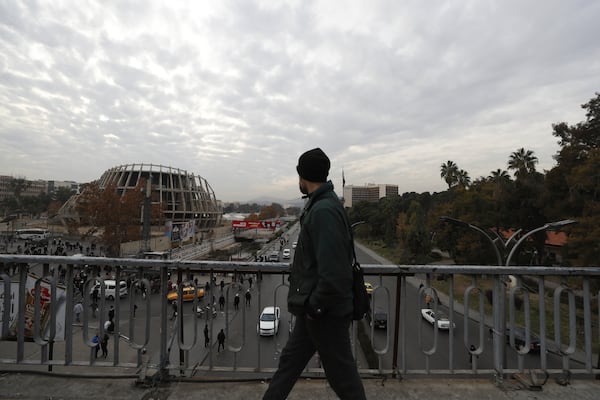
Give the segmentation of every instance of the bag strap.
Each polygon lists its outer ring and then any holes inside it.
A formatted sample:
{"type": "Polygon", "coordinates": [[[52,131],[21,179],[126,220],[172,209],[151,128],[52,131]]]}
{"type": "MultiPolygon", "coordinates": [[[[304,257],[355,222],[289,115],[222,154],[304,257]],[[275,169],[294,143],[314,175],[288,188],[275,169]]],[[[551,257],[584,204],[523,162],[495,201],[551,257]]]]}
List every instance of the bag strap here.
{"type": "Polygon", "coordinates": [[[353,233],[352,228],[349,222],[349,219],[345,210],[342,209],[342,217],[349,233],[350,237],[350,246],[352,250],[352,263],[353,267],[357,265],[360,270],[360,265],[357,260],[354,241],[353,233]]]}

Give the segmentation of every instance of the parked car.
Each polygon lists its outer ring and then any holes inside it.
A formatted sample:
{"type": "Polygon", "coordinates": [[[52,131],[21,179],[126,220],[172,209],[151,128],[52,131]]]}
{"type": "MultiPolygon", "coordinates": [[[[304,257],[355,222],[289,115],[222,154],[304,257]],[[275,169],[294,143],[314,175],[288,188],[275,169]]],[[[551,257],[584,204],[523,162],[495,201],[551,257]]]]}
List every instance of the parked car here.
{"type": "Polygon", "coordinates": [[[257,333],[261,336],[272,336],[277,335],[279,327],[280,317],[280,307],[267,306],[263,310],[260,315],[259,320],[257,324],[257,333]]]}
{"type": "MultiPolygon", "coordinates": [[[[517,349],[521,349],[525,346],[526,340],[526,331],[524,327],[520,326],[516,326],[511,329],[514,331],[515,345],[517,349]]],[[[530,331],[529,344],[530,342],[529,351],[532,352],[540,352],[540,338],[534,333],[530,331]]],[[[510,334],[511,328],[507,326],[505,332],[505,337],[506,343],[510,343],[510,334]]]]}
{"type": "MultiPolygon", "coordinates": [[[[116,280],[104,280],[105,288],[105,298],[109,300],[114,300],[116,297],[116,280]]],[[[125,297],[128,293],[127,283],[124,281],[120,281],[119,288],[119,297],[125,297]]],[[[96,289],[99,297],[101,294],[101,284],[97,280],[90,290],[90,296],[96,289]]]]}
{"type": "Polygon", "coordinates": [[[196,316],[199,318],[206,318],[207,311],[213,319],[217,316],[217,311],[215,306],[213,305],[207,305],[205,306],[201,305],[197,305],[196,310],[196,316]]]}
{"type": "Polygon", "coordinates": [[[372,323],[375,328],[383,329],[387,329],[388,316],[386,312],[382,310],[376,310],[374,314],[373,315],[373,319],[372,323]]]}
{"type": "Polygon", "coordinates": [[[289,259],[291,254],[291,250],[287,248],[283,250],[282,255],[283,259],[289,259]]]}
{"type": "Polygon", "coordinates": [[[297,241],[294,241],[292,245],[293,246],[291,247],[295,249],[297,246],[297,241]]]}
{"type": "MultiPolygon", "coordinates": [[[[196,295],[200,300],[204,295],[204,288],[197,288],[196,294],[193,286],[186,286],[182,288],[182,301],[193,301],[196,295]]],[[[173,290],[167,294],[167,300],[170,302],[178,300],[178,290],[173,290]]]]}
{"type": "MultiPolygon", "coordinates": [[[[450,322],[447,317],[447,316],[440,312],[438,312],[437,317],[437,325],[438,329],[446,330],[450,330],[450,322]]],[[[436,315],[433,310],[428,308],[423,308],[425,309],[421,309],[421,314],[424,319],[433,325],[435,324],[436,319],[436,315]]],[[[456,328],[454,322],[452,324],[452,328],[456,328]]]]}

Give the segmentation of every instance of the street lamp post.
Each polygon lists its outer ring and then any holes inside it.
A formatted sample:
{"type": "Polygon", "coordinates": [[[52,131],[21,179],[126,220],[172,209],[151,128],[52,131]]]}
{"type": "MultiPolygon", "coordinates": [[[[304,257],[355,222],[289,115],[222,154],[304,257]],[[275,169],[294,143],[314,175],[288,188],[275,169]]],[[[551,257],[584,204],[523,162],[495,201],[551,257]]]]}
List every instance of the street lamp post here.
{"type": "Polygon", "coordinates": [[[521,244],[523,242],[530,236],[540,231],[548,229],[554,229],[576,223],[576,221],[571,219],[565,219],[567,220],[556,221],[558,222],[547,223],[544,225],[530,231],[523,235],[515,244],[512,248],[506,260],[506,266],[509,266],[511,261],[512,257],[521,244]]]}
{"type": "MultiPolygon", "coordinates": [[[[493,346],[494,350],[495,366],[497,373],[497,381],[501,383],[503,366],[506,365],[504,343],[505,328],[506,322],[504,305],[505,307],[504,291],[500,279],[495,279],[493,303],[494,313],[494,339],[493,346]]],[[[468,227],[478,232],[491,242],[495,250],[499,267],[503,265],[501,254],[496,244],[498,240],[503,246],[504,251],[508,248],[511,241],[521,232],[521,228],[512,234],[510,238],[505,241],[496,233],[497,238],[493,239],[482,229],[476,226],[454,218],[444,216],[439,219],[445,222],[468,227]]],[[[525,233],[512,247],[506,259],[505,265],[509,266],[512,258],[521,244],[529,237],[537,232],[549,229],[555,229],[575,223],[575,220],[568,219],[549,223],[525,233]]]]}
{"type": "Polygon", "coordinates": [[[496,244],[495,239],[492,239],[489,234],[479,227],[475,225],[468,223],[458,219],[452,218],[447,216],[443,216],[439,218],[445,222],[450,223],[455,225],[467,227],[474,230],[480,234],[488,240],[494,249],[497,259],[498,266],[503,266],[502,260],[502,256],[496,244]]]}
{"type": "MultiPolygon", "coordinates": [[[[501,277],[494,277],[493,302],[493,330],[494,334],[493,341],[494,359],[496,374],[496,382],[501,385],[503,378],[503,369],[506,364],[506,354],[503,341],[506,321],[505,316],[505,292],[501,277]]],[[[467,227],[474,230],[486,238],[490,243],[494,249],[497,259],[498,266],[503,266],[502,256],[496,242],[500,240],[505,249],[506,246],[499,236],[494,239],[485,231],[481,228],[475,225],[465,222],[461,220],[445,216],[442,216],[440,219],[445,222],[460,226],[467,227]]]]}

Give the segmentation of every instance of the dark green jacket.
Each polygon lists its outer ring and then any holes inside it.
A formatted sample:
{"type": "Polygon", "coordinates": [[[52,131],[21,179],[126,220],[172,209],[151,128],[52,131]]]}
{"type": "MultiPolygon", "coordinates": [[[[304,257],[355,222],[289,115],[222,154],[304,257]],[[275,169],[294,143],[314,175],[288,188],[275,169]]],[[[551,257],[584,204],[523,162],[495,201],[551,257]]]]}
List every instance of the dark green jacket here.
{"type": "Polygon", "coordinates": [[[329,181],[321,186],[311,194],[300,218],[301,228],[289,277],[290,285],[288,297],[288,310],[295,315],[309,314],[317,318],[324,316],[339,318],[351,318],[353,307],[352,278],[352,244],[346,214],[342,204],[333,190],[333,184],[329,181]]]}

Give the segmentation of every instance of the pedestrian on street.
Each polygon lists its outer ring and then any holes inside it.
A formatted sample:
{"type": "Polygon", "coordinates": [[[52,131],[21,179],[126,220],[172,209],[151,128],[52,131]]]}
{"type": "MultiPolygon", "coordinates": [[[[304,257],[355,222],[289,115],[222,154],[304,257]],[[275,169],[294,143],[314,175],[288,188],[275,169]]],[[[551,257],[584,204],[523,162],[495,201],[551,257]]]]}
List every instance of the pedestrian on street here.
{"type": "Polygon", "coordinates": [[[219,304],[220,310],[223,310],[225,303],[225,298],[223,294],[221,294],[219,298],[219,304]]]}
{"type": "Polygon", "coordinates": [[[99,299],[99,290],[96,286],[93,290],[91,297],[92,301],[96,303],[98,303],[99,299]]]}
{"type": "Polygon", "coordinates": [[[110,321],[111,320],[106,320],[104,323],[104,331],[109,333],[113,333],[114,331],[114,322],[110,321]]]}
{"type": "Polygon", "coordinates": [[[299,189],[308,199],[300,218],[301,227],[295,255],[289,274],[288,310],[297,317],[294,328],[280,356],[279,365],[263,398],[267,400],[286,399],[309,361],[317,351],[327,379],[339,399],[367,399],[352,351],[349,332],[353,311],[353,271],[353,247],[349,221],[343,206],[334,190],[332,182],[327,180],[330,164],[329,159],[321,149],[315,148],[301,155],[296,168],[299,175],[299,189]]]}
{"type": "Polygon", "coordinates": [[[111,322],[114,320],[115,315],[115,311],[114,306],[111,305],[109,310],[108,313],[108,317],[111,322]]]}
{"type": "Polygon", "coordinates": [[[210,342],[209,331],[208,326],[206,322],[204,329],[204,334],[205,342],[204,344],[205,348],[209,346],[210,344],[210,342]]]}
{"type": "Polygon", "coordinates": [[[474,358],[478,358],[479,357],[475,354],[476,348],[474,345],[470,345],[469,350],[469,364],[471,365],[473,364],[473,360],[474,358]]]}
{"type": "Polygon", "coordinates": [[[79,323],[81,322],[80,317],[80,316],[83,311],[83,305],[80,303],[82,302],[77,302],[74,307],[74,311],[76,318],[76,322],[79,323]]]}
{"type": "Polygon", "coordinates": [[[225,334],[222,328],[219,333],[217,338],[218,340],[218,352],[220,352],[221,347],[222,347],[224,351],[225,334]]]}
{"type": "Polygon", "coordinates": [[[98,352],[100,348],[100,342],[98,334],[96,334],[92,339],[92,343],[94,343],[94,357],[97,358],[98,356],[98,352]]]}
{"type": "Polygon", "coordinates": [[[237,310],[239,309],[240,298],[239,293],[236,293],[234,299],[234,309],[237,310]]]}
{"type": "Polygon", "coordinates": [[[172,304],[172,315],[170,319],[171,320],[175,319],[177,316],[178,309],[177,302],[178,301],[173,301],[172,304]]]}
{"type": "Polygon", "coordinates": [[[251,299],[251,294],[249,288],[246,292],[245,297],[245,303],[247,307],[250,307],[251,299]]]}
{"type": "Polygon", "coordinates": [[[108,343],[109,337],[108,333],[105,332],[100,342],[100,344],[102,352],[102,356],[103,358],[107,358],[108,354],[108,343]]]}

